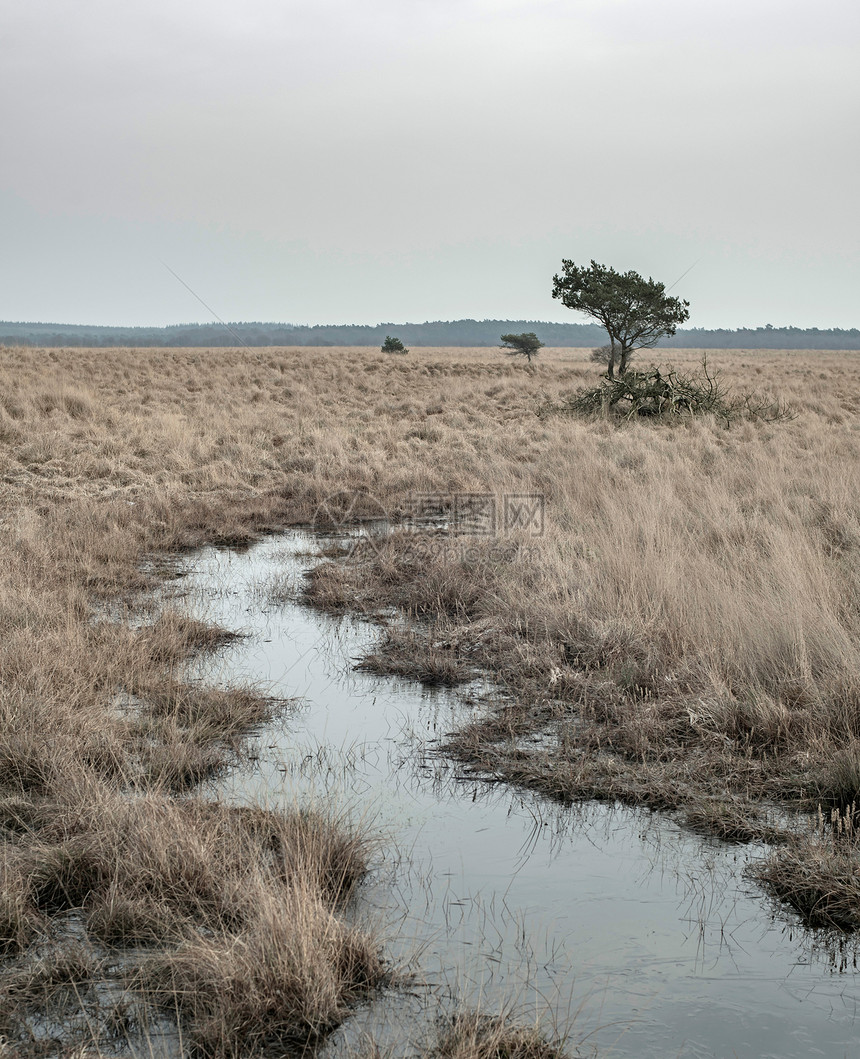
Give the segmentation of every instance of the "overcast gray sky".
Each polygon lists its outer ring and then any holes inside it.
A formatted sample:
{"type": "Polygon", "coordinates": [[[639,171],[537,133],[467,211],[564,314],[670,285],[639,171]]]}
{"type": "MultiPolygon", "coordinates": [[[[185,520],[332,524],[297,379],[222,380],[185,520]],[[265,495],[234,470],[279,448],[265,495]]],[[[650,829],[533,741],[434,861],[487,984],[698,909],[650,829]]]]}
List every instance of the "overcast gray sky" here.
{"type": "Polygon", "coordinates": [[[672,292],[690,299],[692,326],[860,326],[860,4],[855,0],[198,0],[6,0],[0,11],[0,233],[0,319],[119,324],[159,324],[212,319],[160,262],[165,262],[224,319],[338,323],[496,317],[581,321],[549,296],[562,257],[634,269],[670,284],[697,262],[672,292]]]}

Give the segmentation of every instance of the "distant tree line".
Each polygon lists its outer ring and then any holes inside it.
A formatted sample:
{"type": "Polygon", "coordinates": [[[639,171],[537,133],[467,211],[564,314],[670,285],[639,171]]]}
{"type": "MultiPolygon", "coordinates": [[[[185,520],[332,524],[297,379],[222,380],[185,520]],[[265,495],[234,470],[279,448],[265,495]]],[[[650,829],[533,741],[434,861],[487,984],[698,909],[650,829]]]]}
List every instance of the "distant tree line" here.
{"type": "MultiPolygon", "coordinates": [[[[395,334],[408,346],[498,346],[500,333],[533,333],[548,347],[595,347],[606,343],[606,332],[596,324],[558,323],[528,320],[468,320],[434,321],[418,324],[381,323],[377,325],[305,325],[254,322],[222,324],[182,324],[165,327],[126,327],[0,322],[0,344],[52,347],[236,347],[237,334],[247,346],[381,346],[387,335],[395,334]]],[[[755,328],[728,329],[680,328],[674,336],[660,339],[659,347],[693,348],[860,349],[860,329],[827,329],[766,326],[755,328]]]]}
{"type": "Polygon", "coordinates": [[[735,348],[766,349],[860,349],[860,329],[776,327],[769,324],[763,327],[731,329],[709,329],[699,328],[679,329],[675,336],[662,339],[657,345],[661,347],[717,349],[735,348]]]}

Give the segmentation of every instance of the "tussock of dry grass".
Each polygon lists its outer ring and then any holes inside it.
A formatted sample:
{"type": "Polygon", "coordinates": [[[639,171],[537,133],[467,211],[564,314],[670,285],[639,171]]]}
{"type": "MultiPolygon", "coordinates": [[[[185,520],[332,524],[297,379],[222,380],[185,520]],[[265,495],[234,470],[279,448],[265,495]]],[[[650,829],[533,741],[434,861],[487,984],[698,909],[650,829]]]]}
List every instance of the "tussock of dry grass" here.
{"type": "Polygon", "coordinates": [[[287,887],[296,879],[312,880],[319,893],[332,904],[345,899],[366,870],[367,842],[325,815],[308,811],[281,814],[260,809],[234,808],[193,798],[173,802],[155,794],[129,799],[91,783],[79,790],[76,799],[61,806],[45,806],[41,825],[24,847],[13,852],[8,861],[9,874],[17,873],[35,906],[50,913],[88,907],[95,900],[123,897],[168,905],[214,927],[228,917],[241,918],[247,901],[239,898],[246,873],[253,870],[256,879],[265,867],[272,882],[287,887]]]}
{"type": "Polygon", "coordinates": [[[812,778],[810,793],[822,805],[829,808],[844,811],[855,805],[860,803],[860,742],[853,739],[847,745],[835,751],[831,757],[821,763],[812,778]]]}
{"type": "Polygon", "coordinates": [[[844,812],[834,808],[827,818],[819,809],[817,826],[809,829],[762,863],[754,866],[752,873],[776,900],[792,908],[807,926],[851,933],[860,929],[860,838],[855,821],[855,807],[850,805],[844,812]]]}
{"type": "MultiPolygon", "coordinates": [[[[528,1026],[508,1011],[498,1014],[488,1014],[482,1010],[467,1009],[439,1017],[434,1034],[427,1039],[413,1042],[412,1052],[421,1059],[566,1059],[570,1055],[581,1055],[581,1051],[575,1048],[569,1052],[570,1042],[550,1038],[537,1024],[528,1026]]],[[[356,1054],[359,1059],[382,1059],[395,1053],[394,1047],[383,1048],[373,1039],[364,1040],[356,1054]]]]}
{"type": "Polygon", "coordinates": [[[437,640],[434,628],[427,629],[412,627],[401,629],[394,627],[387,629],[378,650],[365,656],[357,665],[358,670],[384,675],[395,675],[418,681],[428,687],[454,687],[470,680],[474,674],[450,642],[437,640]]]}
{"type": "MultiPolygon", "coordinates": [[[[249,1042],[271,1034],[297,1040],[317,1036],[341,1021],[349,1005],[383,980],[386,972],[375,941],[365,930],[345,925],[338,911],[367,870],[367,840],[339,821],[311,811],[282,814],[255,808],[234,808],[198,799],[169,801],[157,793],[130,799],[90,780],[62,805],[46,802],[29,842],[11,847],[6,856],[0,923],[9,952],[24,953],[38,932],[46,939],[70,912],[85,923],[89,940],[108,952],[129,951],[133,954],[117,963],[126,986],[155,1006],[179,1013],[190,1036],[210,1040],[214,1015],[223,1020],[222,1031],[205,1054],[238,1056],[249,1042]],[[273,1024],[272,997],[276,993],[283,1008],[281,1021],[273,1024]],[[141,962],[141,949],[155,953],[141,962]]],[[[14,1039],[27,1040],[28,1013],[50,997],[42,958],[34,953],[24,964],[10,969],[10,1006],[0,1005],[0,1031],[14,1039]],[[24,992],[31,1001],[22,1009],[24,992]]]]}
{"type": "Polygon", "coordinates": [[[560,1042],[550,1041],[538,1028],[520,1026],[507,1017],[486,1015],[472,1010],[454,1015],[440,1029],[438,1042],[425,1053],[438,1059],[565,1059],[565,1053],[560,1042]]]}
{"type": "Polygon", "coordinates": [[[161,999],[168,1012],[177,1004],[194,1054],[235,1057],[262,1053],[269,1049],[302,1048],[314,1043],[342,1021],[353,1004],[385,981],[387,970],[363,931],[346,925],[319,896],[314,885],[291,887],[278,902],[270,900],[267,886],[256,888],[251,918],[242,933],[215,938],[199,931],[168,957],[152,957],[139,971],[138,983],[147,996],[161,999]]]}

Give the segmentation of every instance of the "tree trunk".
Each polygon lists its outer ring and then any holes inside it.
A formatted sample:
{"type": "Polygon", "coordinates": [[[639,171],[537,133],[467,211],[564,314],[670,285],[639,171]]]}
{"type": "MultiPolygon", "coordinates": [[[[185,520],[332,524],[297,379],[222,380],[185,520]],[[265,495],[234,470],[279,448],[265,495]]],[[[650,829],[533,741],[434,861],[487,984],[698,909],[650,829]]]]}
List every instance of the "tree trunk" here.
{"type": "Polygon", "coordinates": [[[614,379],[615,375],[616,345],[615,340],[611,338],[610,345],[610,350],[608,362],[608,377],[610,380],[614,379]]]}
{"type": "Polygon", "coordinates": [[[632,351],[630,348],[622,347],[619,370],[619,375],[623,376],[627,371],[630,358],[632,351]]]}

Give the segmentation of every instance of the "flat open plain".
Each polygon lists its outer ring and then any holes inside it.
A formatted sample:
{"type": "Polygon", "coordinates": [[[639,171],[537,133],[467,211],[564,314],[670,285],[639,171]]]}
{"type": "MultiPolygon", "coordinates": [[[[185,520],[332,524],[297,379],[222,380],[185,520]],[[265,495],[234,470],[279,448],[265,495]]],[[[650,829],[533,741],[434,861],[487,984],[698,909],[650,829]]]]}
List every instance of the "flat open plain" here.
{"type": "MultiPolygon", "coordinates": [[[[779,420],[577,418],[560,411],[572,390],[598,381],[587,350],[545,349],[532,370],[492,349],[415,349],[403,357],[365,348],[122,350],[4,348],[0,353],[0,830],[4,846],[0,938],[4,953],[0,1032],[20,1054],[45,1055],[45,1024],[66,1040],[108,1039],[109,1023],[177,1016],[201,1054],[238,1055],[275,1041],[299,1045],[318,1040],[389,975],[376,938],[353,925],[343,910],[372,857],[375,836],[328,815],[240,812],[193,797],[196,784],[233,760],[244,735],[278,708],[257,689],[190,686],[181,672],[193,655],[219,646],[223,634],[172,605],[147,622],[139,605],[171,569],[170,554],[204,544],[240,544],[270,530],[331,517],[389,516],[373,547],[331,551],[308,584],[308,599],[331,611],[399,609],[405,617],[368,665],[433,683],[454,683],[477,666],[489,671],[505,694],[451,741],[449,752],[467,766],[564,801],[599,797],[671,811],[685,825],[726,839],[771,841],[775,852],[762,871],[766,886],[813,926],[853,931],[860,923],[853,803],[860,792],[860,354],[847,352],[713,351],[707,361],[729,389],[785,402],[793,417],[779,420]],[[104,949],[134,950],[122,963],[113,1009],[84,986],[106,980],[104,949]],[[540,499],[540,522],[511,515],[523,498],[540,499]],[[148,1016],[128,1007],[128,986],[146,1001],[148,1016]],[[456,524],[467,502],[478,520],[456,524]]],[[[700,352],[662,350],[647,359],[693,372],[700,352]]]]}

